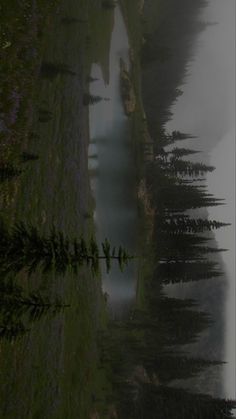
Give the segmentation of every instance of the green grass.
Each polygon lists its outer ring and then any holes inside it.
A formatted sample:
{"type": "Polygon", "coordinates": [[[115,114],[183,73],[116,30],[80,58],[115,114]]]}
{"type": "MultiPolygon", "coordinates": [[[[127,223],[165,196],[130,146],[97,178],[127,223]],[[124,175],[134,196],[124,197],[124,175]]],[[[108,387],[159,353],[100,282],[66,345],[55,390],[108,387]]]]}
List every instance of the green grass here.
{"type": "MultiPolygon", "coordinates": [[[[84,274],[84,282],[78,278],[57,278],[54,284],[58,295],[58,280],[64,285],[63,298],[72,305],[64,314],[59,314],[52,318],[48,317],[30,326],[31,330],[26,336],[14,343],[1,342],[1,400],[1,418],[8,418],[22,417],[27,418],[45,418],[49,417],[65,419],[65,417],[76,418],[79,412],[81,418],[88,418],[90,411],[94,405],[98,408],[93,400],[92,395],[99,399],[100,404],[104,403],[105,394],[103,388],[106,383],[106,377],[103,371],[99,370],[99,349],[97,345],[97,334],[102,326],[100,322],[100,312],[106,309],[98,306],[98,300],[102,300],[99,282],[94,286],[93,280],[89,278],[87,272],[81,273],[81,278],[84,274]]],[[[55,289],[50,291],[55,295],[55,289]]],[[[53,278],[48,278],[51,283],[53,278]]]]}
{"type": "MultiPolygon", "coordinates": [[[[6,153],[5,157],[15,162],[22,151],[32,152],[38,155],[39,160],[22,164],[23,173],[20,177],[0,185],[0,202],[1,214],[7,223],[11,224],[16,220],[24,220],[36,225],[40,230],[46,232],[53,223],[69,235],[83,235],[90,237],[94,230],[92,215],[93,205],[89,185],[89,176],[87,164],[88,130],[88,117],[87,108],[82,105],[83,92],[88,90],[87,76],[89,76],[93,55],[96,50],[96,61],[102,65],[104,74],[108,74],[109,41],[113,23],[113,14],[95,8],[92,2],[85,0],[59,1],[58,14],[49,13],[50,26],[43,30],[39,44],[38,57],[34,63],[30,62],[30,70],[38,68],[41,61],[66,64],[76,75],[58,74],[53,80],[36,78],[34,73],[25,92],[31,108],[31,121],[21,115],[13,129],[17,134],[17,141],[8,140],[10,153],[6,153]],[[39,122],[39,107],[52,112],[52,118],[46,123],[39,122]],[[66,17],[73,17],[79,21],[69,24],[62,24],[61,20],[66,17]],[[96,20],[97,12],[100,17],[96,20]]],[[[29,334],[14,343],[0,341],[0,382],[2,403],[0,410],[0,416],[5,419],[22,418],[88,419],[93,410],[100,411],[105,419],[106,399],[111,393],[106,370],[100,366],[100,349],[98,343],[99,332],[107,327],[107,311],[101,289],[101,278],[94,280],[86,270],[81,270],[78,277],[68,273],[64,278],[53,275],[42,276],[39,270],[29,279],[23,273],[16,278],[26,291],[38,289],[52,300],[58,295],[72,307],[53,318],[45,318],[31,326],[29,334]]],[[[15,77],[20,77],[9,67],[11,62],[17,67],[18,61],[14,61],[10,53],[5,59],[5,71],[1,77],[9,78],[9,87],[15,77]]],[[[11,4],[9,8],[12,14],[11,31],[18,11],[13,9],[11,4]]],[[[28,67],[25,71],[25,80],[29,76],[28,67]]],[[[10,46],[2,50],[10,52],[10,46]]],[[[18,89],[25,89],[20,83],[18,89]]],[[[37,41],[33,39],[32,43],[33,47],[37,41]]],[[[9,17],[4,15],[5,21],[9,17]]]]}
{"type": "Polygon", "coordinates": [[[43,30],[48,26],[50,14],[56,9],[57,0],[47,2],[44,0],[38,0],[31,2],[24,0],[20,2],[13,0],[10,2],[4,0],[1,7],[0,20],[0,57],[1,61],[0,84],[1,120],[3,128],[0,133],[1,146],[0,147],[1,157],[5,162],[13,159],[17,150],[18,144],[22,143],[27,136],[31,118],[33,94],[36,76],[40,60],[43,44],[43,30]]]}
{"type": "MultiPolygon", "coordinates": [[[[86,0],[60,1],[57,15],[50,14],[50,30],[43,31],[39,45],[40,56],[34,64],[36,69],[40,61],[65,64],[75,75],[58,74],[53,80],[32,78],[29,88],[30,105],[32,109],[31,120],[25,120],[24,130],[17,129],[19,142],[13,143],[14,159],[24,150],[39,155],[39,160],[24,164],[22,176],[0,186],[0,206],[5,220],[10,224],[17,220],[32,222],[43,232],[47,232],[52,223],[69,235],[84,235],[88,237],[94,232],[93,220],[87,216],[93,212],[93,204],[89,188],[89,177],[87,165],[88,125],[87,107],[82,106],[83,93],[88,91],[89,86],[87,82],[92,62],[100,63],[105,81],[109,79],[109,48],[113,22],[113,11],[106,11],[86,0]],[[39,111],[40,107],[52,113],[52,118],[46,123],[39,122],[39,111]],[[78,20],[67,24],[61,24],[64,18],[78,20]]],[[[0,357],[1,373],[0,384],[2,397],[5,401],[0,415],[5,419],[21,418],[56,419],[74,418],[87,419],[92,411],[98,411],[103,419],[107,417],[107,411],[114,397],[111,382],[112,371],[109,363],[101,364],[99,337],[102,331],[109,333],[106,306],[101,290],[101,279],[94,280],[85,269],[76,277],[69,273],[64,278],[53,275],[41,276],[39,270],[29,281],[23,273],[17,278],[26,291],[37,289],[52,299],[57,295],[72,307],[53,318],[45,318],[31,327],[30,333],[15,343],[0,342],[0,357]]],[[[134,152],[137,164],[137,182],[143,177],[143,161],[142,152],[143,132],[146,128],[141,97],[140,70],[140,51],[142,43],[142,21],[134,2],[129,1],[122,4],[133,52],[132,75],[137,101],[137,108],[132,118],[134,152]]],[[[141,257],[137,290],[137,306],[145,307],[145,288],[150,270],[150,261],[141,257]]],[[[143,218],[140,249],[146,237],[146,217],[140,214],[143,218]]],[[[19,125],[24,119],[20,118],[19,125]]]]}

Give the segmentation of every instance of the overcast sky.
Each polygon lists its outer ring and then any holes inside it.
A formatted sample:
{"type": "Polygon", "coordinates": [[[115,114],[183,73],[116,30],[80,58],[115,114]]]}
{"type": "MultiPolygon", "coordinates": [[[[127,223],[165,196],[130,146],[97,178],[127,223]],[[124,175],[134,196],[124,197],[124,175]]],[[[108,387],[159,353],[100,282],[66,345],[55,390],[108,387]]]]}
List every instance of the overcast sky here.
{"type": "Polygon", "coordinates": [[[227,337],[225,343],[225,358],[228,363],[225,368],[225,396],[230,397],[235,397],[235,227],[234,223],[235,217],[235,0],[210,0],[207,8],[203,10],[201,20],[207,22],[219,22],[215,25],[209,26],[198,37],[196,44],[196,51],[195,58],[190,66],[187,82],[182,89],[184,93],[173,107],[173,119],[168,125],[168,130],[180,129],[180,131],[192,133],[199,137],[196,143],[191,142],[191,147],[205,151],[205,157],[212,165],[216,166],[216,170],[208,176],[209,193],[214,193],[218,198],[226,198],[227,205],[223,207],[214,207],[209,209],[209,217],[232,223],[232,227],[218,231],[216,237],[219,247],[230,249],[222,254],[226,266],[228,283],[226,315],[226,323],[227,337]]]}

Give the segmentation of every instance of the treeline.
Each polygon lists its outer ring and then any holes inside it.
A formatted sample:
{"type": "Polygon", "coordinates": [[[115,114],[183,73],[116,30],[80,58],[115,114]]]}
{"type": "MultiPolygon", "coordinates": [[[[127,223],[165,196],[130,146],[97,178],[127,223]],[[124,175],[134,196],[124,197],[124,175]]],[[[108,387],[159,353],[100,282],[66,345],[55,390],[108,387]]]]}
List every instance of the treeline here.
{"type": "Polygon", "coordinates": [[[144,285],[145,299],[145,308],[131,312],[128,321],[113,324],[113,332],[109,335],[110,346],[106,347],[103,362],[112,364],[113,372],[112,377],[120,416],[126,418],[144,418],[148,417],[175,418],[229,418],[233,415],[232,410],[235,406],[235,402],[215,398],[201,394],[194,394],[189,391],[170,386],[175,380],[187,380],[206,373],[210,369],[221,368],[222,361],[195,357],[186,349],[188,345],[196,343],[200,340],[202,335],[213,324],[209,314],[201,310],[196,301],[165,297],[163,289],[164,285],[200,281],[215,280],[220,280],[223,274],[221,266],[218,262],[218,254],[227,249],[220,249],[211,244],[213,233],[216,229],[229,227],[229,223],[192,215],[194,210],[223,204],[222,200],[216,198],[208,192],[205,181],[206,174],[215,168],[202,163],[184,159],[188,156],[198,154],[197,150],[183,147],[178,148],[174,142],[194,136],[174,131],[170,135],[162,129],[162,136],[155,150],[153,161],[146,163],[146,181],[155,215],[154,219],[152,249],[155,267],[152,275],[144,285]]]}
{"type": "Polygon", "coordinates": [[[182,0],[179,3],[174,0],[159,0],[158,5],[153,2],[148,2],[144,3],[143,13],[144,29],[144,41],[141,52],[142,76],[142,95],[150,133],[153,138],[157,136],[160,129],[171,117],[171,107],[180,94],[179,87],[184,84],[188,71],[188,65],[193,56],[193,44],[196,37],[211,22],[201,22],[201,15],[203,9],[207,4],[207,0],[182,0]],[[147,27],[144,21],[148,22],[147,27]]]}
{"type": "MultiPolygon", "coordinates": [[[[196,145],[197,141],[194,135],[177,131],[167,132],[164,125],[171,117],[170,107],[181,93],[177,87],[183,82],[187,72],[187,62],[191,56],[193,36],[207,25],[196,24],[196,18],[207,1],[185,0],[177,3],[173,0],[161,0],[160,5],[164,17],[163,21],[157,19],[158,25],[152,34],[145,34],[141,57],[142,71],[143,101],[153,149],[145,166],[145,179],[154,214],[153,236],[151,246],[154,262],[154,271],[144,284],[145,303],[142,310],[134,310],[126,321],[115,321],[104,342],[102,362],[112,367],[111,378],[114,389],[114,401],[118,408],[118,417],[134,419],[156,418],[167,419],[197,419],[201,418],[220,419],[233,417],[233,410],[236,406],[235,402],[192,392],[172,386],[174,381],[192,379],[209,372],[221,368],[222,360],[209,360],[207,355],[202,358],[194,357],[187,345],[197,343],[212,324],[212,317],[200,308],[196,300],[169,298],[163,292],[165,284],[197,283],[200,288],[202,281],[219,281],[223,274],[221,266],[218,262],[220,252],[228,250],[215,247],[212,243],[213,231],[230,225],[219,220],[213,220],[195,215],[198,209],[205,209],[211,206],[224,205],[224,201],[213,196],[207,189],[205,181],[207,174],[214,171],[214,167],[195,160],[200,152],[196,145]],[[194,144],[193,148],[176,145],[187,139],[192,139],[194,144]]],[[[144,17],[153,9],[148,1],[144,6],[144,17]]]]}
{"type": "Polygon", "coordinates": [[[150,285],[151,289],[148,300],[148,305],[144,310],[131,312],[129,320],[113,322],[107,336],[102,336],[101,365],[105,368],[110,367],[110,379],[113,385],[113,396],[112,401],[116,404],[119,417],[133,419],[151,417],[155,418],[160,417],[164,419],[179,418],[192,418],[197,419],[201,417],[222,419],[226,417],[231,418],[233,414],[232,409],[236,407],[236,402],[211,397],[207,395],[193,393],[189,391],[169,386],[175,380],[184,380],[193,378],[210,370],[221,366],[221,361],[205,359],[194,357],[184,349],[186,344],[197,342],[202,332],[211,325],[210,316],[200,310],[195,300],[182,300],[165,297],[155,281],[150,285]]]}
{"type": "MultiPolygon", "coordinates": [[[[148,417],[179,418],[189,418],[210,417],[215,418],[232,417],[232,408],[235,402],[215,399],[205,395],[193,394],[184,390],[167,386],[175,380],[186,380],[207,373],[208,368],[220,368],[221,360],[198,359],[185,351],[186,345],[198,342],[203,332],[212,325],[212,320],[208,314],[201,311],[196,301],[167,298],[163,292],[163,285],[220,279],[223,274],[217,255],[227,249],[220,249],[210,244],[215,230],[229,226],[228,223],[192,215],[194,210],[224,204],[223,200],[218,199],[208,192],[205,181],[207,173],[213,171],[215,167],[189,160],[185,156],[196,155],[199,151],[191,148],[177,147],[174,142],[195,137],[176,131],[169,134],[162,127],[160,137],[155,148],[153,160],[146,163],[146,181],[155,215],[154,220],[153,235],[154,273],[145,287],[146,305],[144,312],[134,314],[125,328],[130,332],[125,345],[130,354],[133,364],[133,371],[141,364],[144,375],[138,379],[131,378],[131,385],[129,396],[130,402],[120,390],[124,397],[120,404],[123,417],[128,417],[128,410],[133,411],[133,418],[146,418],[147,408],[151,413],[148,417]]],[[[129,371],[127,375],[131,377],[134,372],[129,371]]]]}
{"type": "Polygon", "coordinates": [[[229,400],[224,400],[206,395],[202,394],[194,394],[185,390],[181,389],[172,388],[164,386],[156,386],[150,383],[144,383],[140,388],[139,403],[135,404],[133,411],[135,415],[123,416],[128,418],[143,419],[147,417],[147,411],[149,419],[155,419],[158,417],[168,419],[197,419],[201,418],[214,419],[233,418],[232,409],[236,407],[236,402],[229,400]]]}
{"type": "Polygon", "coordinates": [[[196,150],[179,148],[174,145],[174,139],[184,138],[185,134],[175,131],[171,134],[162,133],[162,145],[157,152],[152,162],[147,164],[146,171],[146,181],[149,188],[153,206],[155,210],[155,214],[153,237],[155,257],[157,261],[156,274],[157,280],[164,284],[204,280],[211,278],[217,278],[223,274],[213,256],[226,249],[215,248],[208,244],[212,237],[212,232],[220,228],[225,228],[231,224],[217,220],[190,216],[190,211],[224,204],[223,200],[216,198],[208,191],[205,182],[206,173],[215,169],[202,163],[185,160],[185,156],[196,152],[196,150]],[[170,136],[174,146],[166,152],[164,144],[168,146],[170,136]],[[201,181],[198,180],[201,175],[201,181]]]}
{"type": "Polygon", "coordinates": [[[185,390],[168,387],[163,385],[157,386],[152,383],[142,383],[141,382],[137,392],[132,386],[125,382],[123,390],[123,395],[124,401],[121,412],[122,416],[121,417],[125,419],[144,419],[148,418],[153,419],[159,418],[164,419],[197,419],[201,418],[214,419],[229,419],[233,417],[232,411],[235,407],[235,402],[231,400],[224,400],[206,395],[202,394],[194,394],[185,390]],[[131,400],[130,395],[133,390],[133,397],[131,400]]]}

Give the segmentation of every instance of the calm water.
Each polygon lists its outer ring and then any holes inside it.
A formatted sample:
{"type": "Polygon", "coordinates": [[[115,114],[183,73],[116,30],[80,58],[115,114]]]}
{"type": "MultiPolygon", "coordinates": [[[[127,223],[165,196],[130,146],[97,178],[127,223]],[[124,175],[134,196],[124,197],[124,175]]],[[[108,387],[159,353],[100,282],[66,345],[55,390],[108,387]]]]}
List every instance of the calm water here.
{"type": "MultiPolygon", "coordinates": [[[[120,93],[120,57],[129,65],[128,45],[128,37],[120,9],[116,6],[114,26],[111,42],[109,70],[110,78],[107,86],[103,81],[101,68],[97,65],[93,65],[91,76],[99,80],[93,82],[90,87],[90,94],[98,95],[106,99],[95,105],[90,106],[90,133],[91,143],[89,149],[89,165],[92,177],[92,188],[96,205],[95,214],[95,220],[98,240],[100,241],[107,237],[112,244],[117,246],[123,245],[132,255],[135,251],[137,214],[135,192],[135,178],[134,163],[130,138],[130,124],[128,119],[125,115],[120,93]]],[[[130,263],[123,274],[114,263],[111,272],[108,276],[103,270],[103,290],[109,294],[108,301],[113,312],[117,315],[121,314],[135,297],[135,274],[136,268],[134,263],[130,263]]]]}
{"type": "Polygon", "coordinates": [[[204,151],[201,155],[197,155],[196,160],[204,161],[215,166],[216,170],[208,175],[207,180],[209,192],[214,194],[218,198],[226,199],[226,205],[207,209],[209,218],[232,223],[232,226],[217,231],[214,236],[219,248],[225,248],[230,250],[221,254],[221,263],[224,267],[224,278],[216,283],[210,282],[202,285],[201,291],[197,285],[168,286],[167,293],[172,296],[197,298],[203,308],[211,314],[215,322],[213,326],[192,349],[197,355],[208,353],[211,358],[220,358],[227,362],[221,369],[217,379],[223,381],[223,387],[218,385],[211,387],[211,383],[214,378],[214,373],[200,377],[197,384],[209,388],[221,396],[235,398],[235,188],[235,102],[234,98],[235,86],[234,76],[235,72],[234,55],[235,30],[234,15],[235,4],[232,0],[223,3],[218,0],[209,2],[201,17],[202,21],[219,22],[215,25],[209,27],[199,36],[196,42],[195,58],[191,65],[187,82],[183,88],[184,94],[172,108],[173,118],[168,124],[167,129],[171,131],[175,129],[197,135],[199,139],[188,142],[181,142],[180,147],[185,146],[204,151]]]}
{"type": "MultiPolygon", "coordinates": [[[[196,298],[200,303],[201,308],[210,313],[214,322],[213,326],[204,332],[197,344],[189,345],[189,349],[193,355],[225,361],[223,366],[214,368],[185,384],[219,396],[235,397],[235,275],[234,256],[235,252],[234,223],[234,173],[235,169],[234,154],[234,87],[234,61],[232,56],[234,35],[234,2],[230,1],[224,6],[218,1],[211,1],[202,13],[201,20],[205,22],[217,22],[217,24],[207,26],[195,41],[195,55],[189,69],[190,75],[182,89],[184,93],[172,109],[174,116],[166,128],[171,131],[176,129],[197,135],[198,139],[189,143],[181,141],[180,146],[192,147],[204,151],[195,158],[217,167],[207,178],[209,192],[220,198],[225,198],[227,205],[208,209],[209,218],[232,223],[232,226],[217,231],[215,238],[219,248],[227,248],[229,252],[223,252],[219,259],[225,273],[221,281],[209,280],[204,284],[173,285],[166,287],[167,295],[182,298],[196,298]]],[[[95,219],[99,241],[107,237],[115,244],[122,244],[132,252],[135,248],[136,204],[134,196],[134,172],[132,150],[129,141],[129,122],[124,113],[120,95],[119,80],[119,60],[121,56],[128,63],[128,38],[120,10],[115,8],[115,23],[112,36],[110,56],[110,78],[108,86],[103,82],[101,68],[94,64],[91,76],[100,79],[91,84],[90,93],[109,99],[90,107],[90,131],[91,137],[89,165],[92,173],[92,186],[96,204],[95,219]]],[[[103,274],[104,279],[103,286],[109,297],[110,306],[116,315],[120,315],[135,297],[135,266],[130,266],[123,275],[114,267],[110,275],[103,274]]]]}

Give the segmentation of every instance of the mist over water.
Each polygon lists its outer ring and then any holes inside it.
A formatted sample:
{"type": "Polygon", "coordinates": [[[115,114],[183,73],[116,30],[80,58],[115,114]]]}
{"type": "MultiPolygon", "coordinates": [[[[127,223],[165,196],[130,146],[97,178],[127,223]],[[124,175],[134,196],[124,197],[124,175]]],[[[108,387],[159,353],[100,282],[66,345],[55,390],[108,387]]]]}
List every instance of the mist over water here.
{"type": "MultiPolygon", "coordinates": [[[[226,205],[207,209],[195,210],[193,216],[201,216],[226,222],[231,222],[232,226],[219,230],[212,237],[212,247],[217,242],[218,248],[226,248],[230,250],[215,256],[224,272],[223,278],[215,278],[190,284],[165,286],[167,296],[196,299],[200,304],[199,309],[209,313],[213,321],[212,325],[202,333],[197,343],[187,345],[187,349],[192,356],[206,359],[226,362],[226,364],[213,367],[193,378],[177,384],[220,397],[235,397],[235,334],[234,330],[235,322],[234,239],[234,167],[235,163],[233,158],[235,129],[234,124],[234,47],[234,3],[230,0],[226,5],[218,1],[211,1],[201,10],[196,8],[195,20],[190,6],[188,11],[193,22],[199,22],[196,27],[204,26],[204,30],[192,32],[192,38],[189,42],[182,38],[182,61],[189,59],[188,74],[181,78],[183,67],[180,60],[178,71],[179,87],[184,93],[170,109],[174,117],[166,124],[167,131],[180,130],[197,136],[197,138],[181,142],[178,146],[201,150],[201,154],[193,155],[192,159],[216,166],[216,170],[207,176],[208,191],[215,196],[226,200],[226,205]],[[188,46],[188,51],[183,50],[185,41],[188,46]],[[223,169],[227,160],[227,170],[223,169]]],[[[128,38],[119,9],[115,8],[115,24],[111,41],[110,64],[110,79],[108,85],[103,82],[101,69],[98,65],[93,66],[91,76],[100,79],[91,85],[90,93],[109,99],[90,107],[90,125],[91,139],[89,165],[93,172],[92,185],[96,203],[95,216],[98,240],[103,240],[106,236],[114,244],[122,244],[130,251],[135,250],[136,205],[134,195],[130,191],[134,190],[134,169],[131,148],[129,142],[130,130],[129,123],[124,114],[119,87],[119,61],[121,56],[128,64],[128,38]]],[[[135,267],[129,266],[123,275],[115,266],[109,276],[103,271],[103,289],[109,294],[108,301],[115,316],[121,316],[126,313],[135,297],[135,267]]],[[[155,91],[155,85],[147,86],[148,81],[144,85],[144,102],[151,117],[151,129],[153,109],[158,113],[158,108],[152,108],[149,87],[155,91]]],[[[172,99],[162,88],[158,106],[168,106],[172,99]]],[[[151,65],[144,71],[146,79],[154,73],[155,67],[151,65]]],[[[168,76],[163,75],[163,86],[168,85],[171,93],[172,86],[168,84],[168,76]]],[[[164,66],[175,68],[171,60],[164,66]]],[[[168,112],[162,117],[168,120],[168,112]]]]}
{"type": "MultiPolygon", "coordinates": [[[[99,79],[90,85],[90,93],[106,99],[97,104],[90,107],[90,130],[91,144],[89,150],[89,166],[94,172],[92,183],[93,192],[96,204],[95,213],[95,220],[98,240],[102,241],[106,238],[115,246],[123,246],[131,254],[135,253],[137,212],[135,193],[135,170],[131,144],[130,140],[131,136],[129,119],[125,116],[120,91],[120,58],[124,59],[129,67],[129,48],[128,37],[120,9],[115,7],[115,19],[111,42],[110,57],[110,79],[108,85],[103,82],[100,66],[93,65],[91,76],[99,79]],[[94,154],[96,158],[92,158],[94,154]]],[[[112,312],[118,316],[122,316],[130,306],[135,297],[136,269],[132,261],[122,274],[117,264],[113,263],[111,272],[107,274],[103,269],[103,290],[108,293],[108,301],[112,312]]]]}
{"type": "MultiPolygon", "coordinates": [[[[201,21],[217,22],[217,24],[206,27],[205,31],[197,36],[194,59],[190,65],[189,72],[185,85],[182,89],[183,94],[172,108],[173,118],[167,125],[167,131],[178,130],[196,135],[197,139],[185,142],[181,142],[181,146],[202,150],[202,154],[194,156],[195,160],[204,161],[216,167],[215,171],[207,175],[208,190],[218,198],[225,198],[225,206],[212,207],[207,210],[209,218],[231,223],[232,225],[214,233],[219,248],[227,248],[229,251],[221,253],[221,261],[224,271],[224,279],[203,283],[200,291],[195,285],[168,287],[168,294],[183,297],[198,298],[202,307],[212,314],[215,322],[194,347],[196,354],[208,353],[210,357],[219,357],[228,363],[221,368],[218,380],[218,386],[216,378],[214,391],[220,396],[235,398],[235,47],[235,2],[230,0],[226,2],[215,0],[209,2],[206,8],[202,10],[201,21]],[[223,388],[219,383],[222,376],[223,388]]],[[[207,387],[212,379],[203,376],[198,383],[207,387]]]]}

